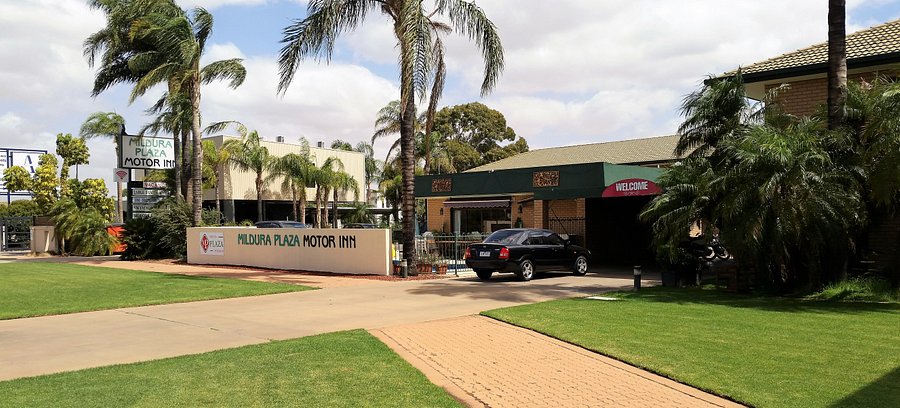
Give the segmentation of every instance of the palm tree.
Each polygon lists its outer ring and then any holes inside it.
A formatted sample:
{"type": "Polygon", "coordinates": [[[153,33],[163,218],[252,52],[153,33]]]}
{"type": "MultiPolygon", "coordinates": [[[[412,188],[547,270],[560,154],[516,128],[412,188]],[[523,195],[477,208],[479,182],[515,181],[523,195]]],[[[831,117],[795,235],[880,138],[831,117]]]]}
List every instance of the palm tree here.
{"type": "MultiPolygon", "coordinates": [[[[83,138],[87,140],[98,138],[108,138],[114,141],[117,160],[121,157],[120,150],[120,140],[119,136],[124,132],[125,121],[123,117],[113,112],[96,112],[88,116],[89,117],[81,125],[79,134],[83,138]]],[[[122,198],[122,193],[123,187],[120,181],[117,184],[117,189],[116,212],[115,221],[121,223],[123,211],[122,198]]],[[[121,167],[121,162],[116,164],[121,167]]]]}
{"type": "Polygon", "coordinates": [[[846,49],[846,0],[829,0],[828,5],[828,69],[827,73],[828,83],[828,97],[827,101],[828,117],[828,128],[834,130],[843,125],[845,117],[845,109],[847,97],[847,72],[846,49]]]}
{"type": "Polygon", "coordinates": [[[202,8],[195,8],[189,14],[171,0],[151,0],[136,2],[125,0],[94,0],[91,5],[107,13],[107,27],[88,38],[85,43],[85,53],[89,55],[89,62],[93,63],[95,54],[104,50],[101,68],[95,81],[95,95],[117,82],[134,82],[129,102],[133,101],[159,83],[167,83],[170,96],[179,93],[187,95],[191,107],[192,159],[193,224],[200,225],[202,205],[201,185],[202,171],[202,156],[200,110],[201,85],[217,80],[228,80],[230,87],[235,88],[243,83],[246,73],[240,59],[217,60],[201,68],[200,62],[208,38],[212,31],[213,21],[212,15],[202,8]]]}
{"type": "Polygon", "coordinates": [[[336,180],[337,174],[343,171],[343,164],[340,159],[333,157],[328,157],[323,164],[315,169],[311,178],[316,187],[316,227],[321,228],[324,222],[328,221],[328,209],[327,202],[329,194],[336,180]]]}
{"type": "MultiPolygon", "coordinates": [[[[270,166],[270,173],[266,180],[282,179],[282,189],[291,191],[294,220],[298,220],[302,223],[306,224],[306,205],[307,201],[306,192],[306,188],[313,185],[313,178],[316,168],[310,157],[309,153],[308,144],[304,144],[304,147],[300,153],[290,153],[274,160],[270,166]]],[[[301,140],[305,143],[305,138],[301,140]]]]}
{"type": "MultiPolygon", "coordinates": [[[[330,57],[337,38],[341,33],[355,29],[365,18],[369,11],[380,12],[391,19],[399,53],[400,77],[400,104],[401,120],[400,124],[403,190],[402,202],[404,235],[403,242],[407,248],[413,248],[415,229],[414,198],[415,142],[416,97],[424,95],[435,72],[441,68],[439,59],[443,53],[434,51],[437,33],[447,31],[452,27],[476,42],[485,61],[484,79],[481,89],[484,95],[496,84],[504,64],[502,46],[494,25],[474,3],[462,0],[435,0],[433,10],[426,11],[422,0],[390,0],[378,1],[356,0],[341,0],[325,1],[319,0],[308,2],[306,17],[285,28],[282,48],[279,61],[280,71],[279,91],[285,92],[303,58],[330,57]],[[449,16],[449,24],[437,21],[436,16],[449,16]]],[[[415,251],[406,251],[405,255],[410,264],[415,264],[415,251]]]]}
{"type": "Polygon", "coordinates": [[[352,191],[354,195],[354,202],[357,202],[359,198],[359,191],[358,182],[349,174],[343,171],[336,171],[331,180],[330,187],[333,192],[333,200],[332,204],[333,208],[333,216],[332,227],[337,228],[338,213],[337,208],[337,203],[340,195],[346,194],[348,191],[352,191]]]}
{"type": "Polygon", "coordinates": [[[189,99],[186,95],[179,93],[171,94],[165,93],[157,102],[145,111],[149,115],[154,115],[153,120],[142,127],[139,134],[150,134],[168,133],[173,135],[175,159],[174,169],[175,193],[178,198],[187,197],[187,202],[192,202],[192,192],[190,188],[190,172],[185,172],[184,168],[190,166],[192,154],[190,146],[187,142],[187,137],[192,121],[192,116],[189,99]]]}
{"type": "Polygon", "coordinates": [[[370,187],[373,181],[378,177],[381,165],[380,161],[374,158],[374,147],[369,143],[361,140],[356,146],[355,151],[363,153],[365,155],[364,170],[365,176],[364,195],[366,204],[370,204],[370,187]]]}
{"type": "Polygon", "coordinates": [[[149,71],[136,83],[131,96],[132,101],[158,83],[168,82],[171,86],[174,78],[174,88],[188,95],[192,116],[191,128],[193,152],[192,164],[193,220],[195,226],[201,224],[202,196],[202,156],[200,108],[201,85],[217,80],[227,80],[230,87],[235,88],[242,84],[247,74],[240,58],[215,61],[201,68],[200,61],[204,53],[207,40],[212,31],[213,21],[212,15],[202,8],[194,8],[189,15],[185,12],[173,17],[163,14],[144,15],[136,26],[135,37],[147,39],[156,46],[154,50],[141,53],[135,56],[132,63],[140,69],[149,71]]]}
{"type": "Polygon", "coordinates": [[[231,151],[223,145],[221,148],[218,148],[212,140],[203,140],[203,147],[204,184],[214,189],[216,204],[216,210],[221,212],[221,202],[219,184],[219,175],[224,174],[225,168],[231,161],[231,151]]]}
{"type": "Polygon", "coordinates": [[[231,139],[224,142],[223,148],[230,152],[230,162],[236,168],[242,171],[252,171],[255,175],[255,182],[257,201],[257,221],[263,221],[263,209],[262,196],[265,185],[264,180],[264,174],[271,164],[274,159],[269,153],[267,148],[261,144],[261,138],[256,130],[248,133],[246,128],[242,126],[237,127],[241,135],[240,139],[231,139]]]}

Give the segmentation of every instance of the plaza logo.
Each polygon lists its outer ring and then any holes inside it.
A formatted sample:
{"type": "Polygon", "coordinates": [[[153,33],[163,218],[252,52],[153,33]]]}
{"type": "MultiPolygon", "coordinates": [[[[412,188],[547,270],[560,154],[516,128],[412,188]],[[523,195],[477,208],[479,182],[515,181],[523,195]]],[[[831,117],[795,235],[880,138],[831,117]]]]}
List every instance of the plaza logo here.
{"type": "Polygon", "coordinates": [[[224,255],[225,248],[224,239],[224,233],[202,233],[199,244],[202,254],[207,255],[224,255]]]}

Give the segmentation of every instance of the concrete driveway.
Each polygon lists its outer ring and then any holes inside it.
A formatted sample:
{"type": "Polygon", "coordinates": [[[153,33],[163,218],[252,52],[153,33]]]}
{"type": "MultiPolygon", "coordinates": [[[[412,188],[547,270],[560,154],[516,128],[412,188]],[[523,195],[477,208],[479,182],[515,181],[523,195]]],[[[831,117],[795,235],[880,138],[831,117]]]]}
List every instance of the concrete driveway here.
{"type": "Polygon", "coordinates": [[[392,282],[383,284],[334,287],[305,292],[120,309],[43,317],[0,321],[0,380],[10,379],[122,363],[143,361],[356,328],[374,329],[474,314],[484,310],[560,298],[582,296],[632,286],[631,278],[591,274],[581,277],[564,274],[549,274],[528,282],[517,282],[512,276],[500,275],[486,283],[473,278],[424,281],[392,282]]]}

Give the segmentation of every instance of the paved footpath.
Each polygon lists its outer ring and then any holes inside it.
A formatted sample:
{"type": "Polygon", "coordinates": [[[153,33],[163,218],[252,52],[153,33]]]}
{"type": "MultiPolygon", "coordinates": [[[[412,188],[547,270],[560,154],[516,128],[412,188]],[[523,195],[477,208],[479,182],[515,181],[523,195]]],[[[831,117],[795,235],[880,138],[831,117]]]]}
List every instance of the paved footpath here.
{"type": "Polygon", "coordinates": [[[511,276],[497,277],[488,283],[474,279],[448,279],[432,281],[411,281],[336,287],[293,293],[119,309],[63,315],[0,321],[0,380],[123,363],[143,361],[356,328],[372,329],[475,314],[485,310],[558,298],[582,296],[631,286],[631,280],[602,277],[592,274],[582,277],[563,274],[526,282],[515,281],[511,276]]]}
{"type": "Polygon", "coordinates": [[[481,316],[466,316],[399,326],[370,331],[424,373],[430,380],[470,406],[505,407],[741,407],[732,402],[547,336],[481,316]]]}

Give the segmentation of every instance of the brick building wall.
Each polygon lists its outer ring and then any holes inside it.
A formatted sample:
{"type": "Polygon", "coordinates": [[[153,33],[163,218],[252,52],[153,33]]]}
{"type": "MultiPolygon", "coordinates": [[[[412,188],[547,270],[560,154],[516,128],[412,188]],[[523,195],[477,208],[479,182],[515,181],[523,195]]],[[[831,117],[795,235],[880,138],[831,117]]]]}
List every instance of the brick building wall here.
{"type": "Polygon", "coordinates": [[[450,210],[443,207],[446,200],[445,198],[434,198],[426,200],[427,230],[430,231],[451,232],[452,227],[450,224],[450,210]],[[443,209],[443,214],[440,213],[443,209]]]}
{"type": "MultiPolygon", "coordinates": [[[[785,82],[790,87],[780,91],[776,99],[777,103],[783,108],[785,112],[797,116],[810,116],[814,114],[819,106],[824,106],[827,102],[827,77],[813,79],[785,82]]],[[[848,75],[848,81],[872,81],[878,73],[870,72],[866,73],[848,75]]],[[[766,86],[766,93],[782,84],[771,84],[766,86]]]]}

